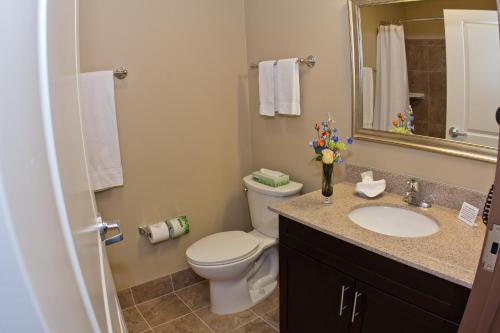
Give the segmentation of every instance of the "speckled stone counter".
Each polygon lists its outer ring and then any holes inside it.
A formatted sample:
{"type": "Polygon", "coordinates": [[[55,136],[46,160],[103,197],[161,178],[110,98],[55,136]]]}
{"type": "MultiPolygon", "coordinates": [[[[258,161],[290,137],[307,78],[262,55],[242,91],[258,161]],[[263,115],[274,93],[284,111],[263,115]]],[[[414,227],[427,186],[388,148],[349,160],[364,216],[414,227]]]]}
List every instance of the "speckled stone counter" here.
{"type": "Polygon", "coordinates": [[[332,236],[407,265],[421,270],[466,287],[471,288],[480,257],[484,235],[486,228],[478,217],[477,221],[478,227],[472,228],[458,221],[458,211],[435,205],[430,209],[414,208],[401,201],[402,197],[394,194],[386,193],[375,199],[368,199],[357,196],[353,185],[346,183],[334,184],[333,204],[323,205],[321,191],[312,192],[269,207],[272,211],[332,236]],[[434,219],[440,225],[440,230],[432,235],[420,238],[407,238],[388,236],[372,232],[357,225],[348,218],[348,214],[352,209],[368,205],[388,205],[406,208],[417,211],[434,219]]]}

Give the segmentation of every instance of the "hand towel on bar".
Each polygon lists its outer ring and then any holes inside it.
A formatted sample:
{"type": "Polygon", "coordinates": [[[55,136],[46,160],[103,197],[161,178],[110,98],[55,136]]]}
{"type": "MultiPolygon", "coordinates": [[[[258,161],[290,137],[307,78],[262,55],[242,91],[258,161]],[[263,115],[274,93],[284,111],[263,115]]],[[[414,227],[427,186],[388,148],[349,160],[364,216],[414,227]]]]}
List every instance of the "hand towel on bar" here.
{"type": "Polygon", "coordinates": [[[300,109],[300,95],[299,72],[299,65],[297,57],[290,59],[286,59],[278,60],[276,67],[277,100],[277,108],[279,114],[299,116],[301,112],[300,109]]]}
{"type": "Polygon", "coordinates": [[[99,71],[101,72],[81,73],[79,82],[80,89],[80,105],[82,117],[84,140],[86,150],[89,176],[91,187],[94,191],[100,191],[113,187],[123,185],[123,179],[115,107],[113,71],[99,71]]]}
{"type": "Polygon", "coordinates": [[[363,83],[363,128],[373,128],[373,122],[374,100],[374,91],[373,70],[371,67],[363,67],[363,79],[362,77],[363,83]]]}
{"type": "Polygon", "coordinates": [[[274,116],[276,110],[275,97],[275,63],[274,59],[269,61],[263,61],[258,64],[259,76],[259,87],[260,109],[260,114],[264,116],[274,116]]]}

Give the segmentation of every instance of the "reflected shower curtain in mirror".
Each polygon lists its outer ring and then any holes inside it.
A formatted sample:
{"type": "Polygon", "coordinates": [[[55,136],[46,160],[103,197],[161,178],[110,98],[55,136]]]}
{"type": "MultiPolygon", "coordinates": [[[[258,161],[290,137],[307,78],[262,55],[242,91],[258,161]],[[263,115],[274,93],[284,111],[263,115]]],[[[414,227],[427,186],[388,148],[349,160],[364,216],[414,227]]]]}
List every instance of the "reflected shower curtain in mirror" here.
{"type": "Polygon", "coordinates": [[[397,114],[406,110],[409,105],[409,99],[408,76],[405,45],[404,30],[402,25],[392,25],[380,25],[377,37],[377,61],[376,84],[375,106],[374,115],[374,128],[386,131],[392,128],[391,121],[397,118],[397,114]]]}

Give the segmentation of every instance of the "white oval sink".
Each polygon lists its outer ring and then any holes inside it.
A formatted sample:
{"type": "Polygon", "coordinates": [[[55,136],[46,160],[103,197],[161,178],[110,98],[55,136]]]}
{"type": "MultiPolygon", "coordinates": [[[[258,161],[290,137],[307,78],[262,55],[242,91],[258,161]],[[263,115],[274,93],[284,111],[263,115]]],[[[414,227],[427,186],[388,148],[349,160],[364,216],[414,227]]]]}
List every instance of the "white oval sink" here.
{"type": "Polygon", "coordinates": [[[432,219],[424,215],[414,211],[402,208],[387,206],[367,206],[354,209],[348,214],[349,219],[360,226],[371,231],[386,235],[400,237],[423,237],[431,235],[439,231],[439,225],[432,219]]]}

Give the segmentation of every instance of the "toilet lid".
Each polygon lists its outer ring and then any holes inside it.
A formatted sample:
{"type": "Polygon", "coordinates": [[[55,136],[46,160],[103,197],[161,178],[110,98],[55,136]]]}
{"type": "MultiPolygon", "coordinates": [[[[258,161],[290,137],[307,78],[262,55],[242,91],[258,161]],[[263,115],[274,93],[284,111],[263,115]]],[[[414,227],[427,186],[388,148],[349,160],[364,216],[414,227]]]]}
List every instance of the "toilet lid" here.
{"type": "Polygon", "coordinates": [[[193,244],[187,249],[186,254],[188,258],[192,263],[200,265],[217,265],[226,264],[242,260],[256,252],[260,243],[258,239],[251,235],[242,231],[229,231],[210,235],[199,240],[193,244]]]}

